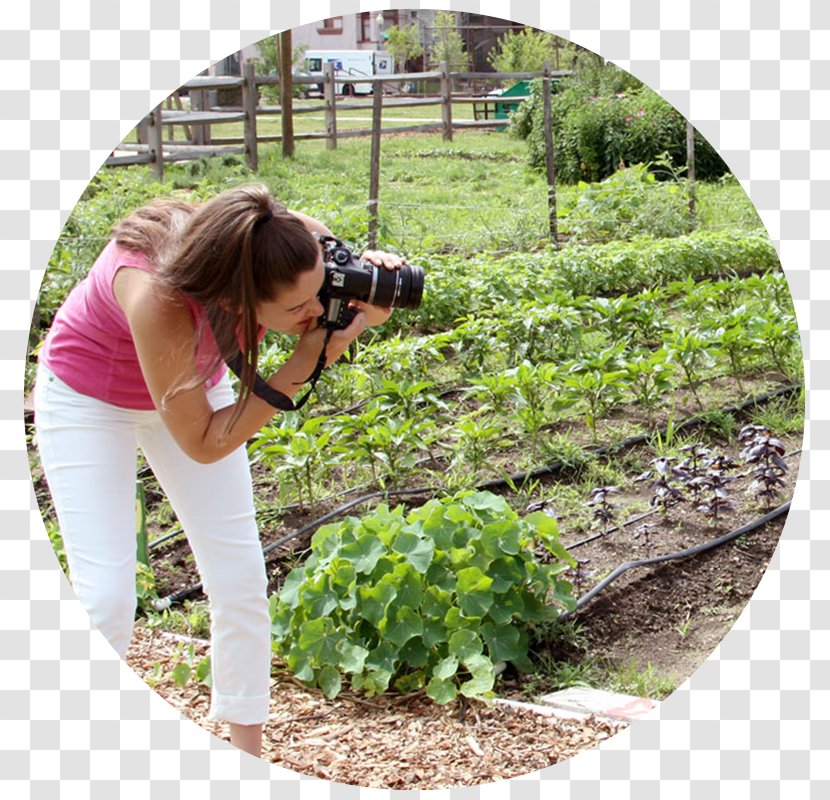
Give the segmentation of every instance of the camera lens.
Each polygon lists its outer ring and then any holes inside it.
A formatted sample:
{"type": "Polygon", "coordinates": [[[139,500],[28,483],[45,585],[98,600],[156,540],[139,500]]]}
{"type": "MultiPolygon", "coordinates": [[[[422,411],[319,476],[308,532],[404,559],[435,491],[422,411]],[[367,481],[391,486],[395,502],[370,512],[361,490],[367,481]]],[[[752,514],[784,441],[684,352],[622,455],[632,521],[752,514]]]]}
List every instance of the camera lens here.
{"type": "Polygon", "coordinates": [[[367,301],[371,304],[386,307],[409,308],[418,308],[422,299],[424,279],[423,269],[418,266],[404,264],[399,269],[392,271],[379,267],[373,268],[372,285],[367,301]]]}

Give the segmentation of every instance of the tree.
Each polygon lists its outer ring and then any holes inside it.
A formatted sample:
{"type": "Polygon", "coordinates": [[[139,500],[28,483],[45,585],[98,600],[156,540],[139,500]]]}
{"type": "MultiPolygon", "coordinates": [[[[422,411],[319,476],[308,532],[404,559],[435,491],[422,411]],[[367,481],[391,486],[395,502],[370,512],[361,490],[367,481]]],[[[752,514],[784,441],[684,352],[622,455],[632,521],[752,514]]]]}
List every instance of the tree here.
{"type": "Polygon", "coordinates": [[[435,35],[430,54],[433,61],[438,64],[444,61],[448,62],[450,71],[464,69],[467,65],[467,57],[462,39],[456,27],[456,15],[451,12],[438,11],[435,17],[435,35]]]}
{"type": "Polygon", "coordinates": [[[419,56],[424,52],[417,23],[413,23],[402,27],[395,25],[391,26],[386,32],[385,47],[391,54],[394,60],[396,71],[404,72],[408,60],[419,56]]]}
{"type": "MultiPolygon", "coordinates": [[[[274,35],[261,40],[256,45],[260,56],[254,60],[258,73],[270,76],[275,76],[279,74],[280,60],[278,45],[278,36],[274,35]]],[[[279,86],[261,86],[260,93],[267,103],[279,103],[279,86]]],[[[307,45],[301,45],[292,49],[292,62],[295,68],[302,64],[307,45]]],[[[304,87],[295,85],[294,90],[295,94],[299,94],[304,87]]]]}
{"type": "Polygon", "coordinates": [[[496,72],[541,72],[546,61],[555,69],[569,69],[575,56],[569,43],[552,34],[531,28],[524,28],[520,30],[510,30],[500,38],[488,57],[488,61],[496,72]]]}

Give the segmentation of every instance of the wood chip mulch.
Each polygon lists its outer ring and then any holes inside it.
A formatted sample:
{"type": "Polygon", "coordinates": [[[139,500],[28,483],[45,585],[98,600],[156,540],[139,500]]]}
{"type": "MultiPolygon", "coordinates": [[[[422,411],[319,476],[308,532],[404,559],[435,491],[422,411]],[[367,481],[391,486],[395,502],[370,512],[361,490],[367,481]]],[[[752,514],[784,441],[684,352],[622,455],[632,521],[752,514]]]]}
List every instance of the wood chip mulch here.
{"type": "MultiPolygon", "coordinates": [[[[543,769],[596,745],[625,728],[626,723],[594,716],[578,721],[546,716],[529,710],[497,704],[470,703],[461,720],[460,705],[438,706],[422,693],[406,696],[388,695],[367,699],[345,691],[332,701],[300,684],[279,668],[272,682],[271,716],[265,728],[263,758],[295,772],[335,782],[375,788],[404,789],[435,789],[474,785],[506,779],[543,769]]],[[[220,738],[227,738],[227,725],[205,719],[209,704],[209,688],[193,680],[179,688],[169,676],[183,649],[181,642],[195,642],[196,662],[208,652],[207,642],[179,637],[138,626],[126,661],[141,678],[152,681],[154,669],[164,677],[154,682],[153,689],[183,715],[220,738]]]]}

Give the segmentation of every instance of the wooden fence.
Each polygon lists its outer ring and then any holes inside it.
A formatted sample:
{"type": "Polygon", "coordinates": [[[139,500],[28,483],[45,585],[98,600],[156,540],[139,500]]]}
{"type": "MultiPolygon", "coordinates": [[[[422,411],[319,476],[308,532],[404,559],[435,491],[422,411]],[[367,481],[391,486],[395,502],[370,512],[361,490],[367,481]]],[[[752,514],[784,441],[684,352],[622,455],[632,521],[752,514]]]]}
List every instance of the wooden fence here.
{"type": "Polygon", "coordinates": [[[284,135],[260,135],[257,130],[257,117],[283,114],[282,106],[259,106],[259,86],[278,84],[278,78],[257,76],[252,63],[245,63],[242,77],[222,76],[194,78],[182,86],[190,93],[191,109],[184,109],[177,93],[155,108],[139,126],[137,144],[123,144],[105,162],[106,166],[151,164],[157,179],[163,179],[164,163],[226,155],[245,155],[249,167],[256,172],[258,165],[258,147],[260,143],[283,141],[283,151],[293,153],[293,140],[325,139],[327,148],[335,149],[339,138],[371,135],[371,162],[368,206],[369,216],[369,247],[375,247],[377,239],[381,136],[386,133],[442,131],[443,140],[452,141],[454,129],[502,127],[507,124],[505,107],[517,105],[529,97],[525,95],[476,94],[452,91],[455,84],[475,84],[480,81],[522,80],[543,79],[545,111],[545,139],[548,152],[547,171],[551,239],[557,242],[556,201],[551,113],[552,83],[570,73],[547,68],[542,72],[490,73],[452,73],[445,61],[439,71],[378,76],[335,76],[332,64],[327,64],[323,77],[293,77],[294,84],[322,85],[323,104],[290,108],[290,115],[324,112],[324,131],[294,135],[292,126],[283,126],[284,135]],[[441,122],[382,128],[382,110],[436,105],[441,106],[441,122]],[[371,128],[337,131],[337,112],[372,109],[371,128]],[[439,94],[410,97],[385,95],[385,85],[405,83],[411,87],[423,82],[439,82],[439,94]],[[229,89],[241,92],[242,107],[210,107],[206,100],[207,91],[229,89]],[[349,97],[337,97],[335,79],[337,84],[372,83],[374,92],[368,102],[349,97]],[[217,138],[211,136],[211,125],[242,122],[243,136],[217,138]],[[454,119],[453,106],[458,104],[473,104],[474,119],[454,119]],[[181,125],[187,138],[177,142],[172,130],[181,125]],[[166,141],[163,135],[165,125],[170,133],[166,141]],[[291,140],[286,142],[285,130],[291,140]]]}
{"type": "MultiPolygon", "coordinates": [[[[194,78],[183,85],[191,100],[191,109],[184,110],[178,93],[154,109],[139,126],[139,141],[135,144],[122,144],[105,162],[106,166],[137,164],[152,164],[157,178],[163,178],[165,163],[231,154],[244,155],[251,169],[258,169],[258,144],[283,141],[283,134],[262,135],[257,132],[257,117],[283,114],[282,106],[259,105],[259,86],[278,84],[276,77],[256,76],[252,63],[246,63],[242,77],[212,76],[194,78]],[[230,89],[241,93],[242,105],[237,107],[210,107],[206,100],[209,92],[230,89]],[[242,122],[243,135],[239,137],[212,137],[211,125],[242,122]],[[173,132],[175,127],[183,128],[184,138],[177,141],[173,132]],[[164,137],[165,126],[169,136],[164,137]]],[[[545,73],[452,73],[445,62],[440,71],[377,76],[336,76],[329,63],[323,77],[293,77],[292,83],[302,85],[323,85],[323,100],[321,104],[291,107],[291,115],[323,113],[325,118],[324,131],[291,135],[294,140],[325,139],[328,148],[336,148],[338,140],[346,137],[371,136],[377,127],[353,130],[338,130],[337,117],[339,112],[372,109],[374,117],[378,97],[383,109],[408,108],[419,106],[441,106],[441,122],[382,128],[380,133],[441,131],[445,140],[451,140],[454,130],[465,128],[491,128],[506,125],[506,118],[496,116],[496,104],[518,104],[527,98],[522,94],[500,99],[498,95],[455,92],[453,86],[483,81],[518,80],[544,77],[545,73]],[[427,82],[440,83],[440,91],[437,95],[405,96],[399,91],[394,95],[384,93],[384,86],[398,84],[418,85],[427,82]],[[373,84],[373,96],[365,100],[349,97],[339,97],[335,92],[335,78],[337,84],[373,84]],[[453,119],[453,105],[473,104],[474,119],[453,119]]],[[[556,80],[569,73],[552,71],[549,76],[556,80]]]]}

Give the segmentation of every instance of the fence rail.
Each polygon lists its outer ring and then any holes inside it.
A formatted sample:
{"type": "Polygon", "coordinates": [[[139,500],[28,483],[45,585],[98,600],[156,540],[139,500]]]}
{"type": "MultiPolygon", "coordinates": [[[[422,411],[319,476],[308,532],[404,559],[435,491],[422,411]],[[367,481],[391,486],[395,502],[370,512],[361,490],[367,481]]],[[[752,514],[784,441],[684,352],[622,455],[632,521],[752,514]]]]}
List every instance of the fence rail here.
{"type": "MultiPolygon", "coordinates": [[[[531,72],[499,73],[454,72],[444,62],[440,71],[364,76],[336,75],[330,64],[323,76],[294,76],[291,83],[301,85],[322,85],[324,102],[312,106],[290,107],[291,115],[325,114],[325,131],[291,134],[292,140],[325,140],[328,148],[336,148],[338,139],[372,136],[380,122],[374,97],[379,97],[383,109],[441,106],[441,122],[380,128],[381,135],[386,133],[442,131],[444,140],[452,140],[453,130],[505,126],[506,119],[496,115],[496,103],[517,104],[527,99],[527,95],[504,97],[493,94],[454,93],[452,85],[478,81],[528,80],[538,78],[559,79],[569,72],[531,72]],[[440,94],[417,97],[385,96],[385,85],[406,83],[411,86],[428,81],[440,81],[440,94]],[[337,115],[343,111],[373,111],[372,127],[338,131],[337,115]],[[353,98],[341,99],[335,92],[336,85],[373,84],[373,97],[363,103],[353,98]],[[473,104],[474,119],[454,119],[452,111],[454,105],[473,104]]],[[[257,170],[259,144],[285,141],[282,134],[261,135],[257,131],[257,117],[284,114],[282,105],[259,105],[259,87],[279,84],[278,77],[255,75],[253,65],[248,63],[242,76],[198,76],[186,82],[182,88],[190,94],[191,109],[183,109],[178,92],[154,109],[138,126],[138,144],[123,144],[104,162],[106,167],[151,163],[157,179],[163,179],[165,163],[226,155],[245,155],[250,169],[257,170]],[[243,105],[210,107],[205,99],[208,91],[239,90],[243,105]],[[212,137],[211,126],[242,122],[242,136],[212,137]],[[185,140],[176,141],[176,128],[184,128],[185,140]],[[162,134],[167,126],[168,138],[162,134]]]]}

